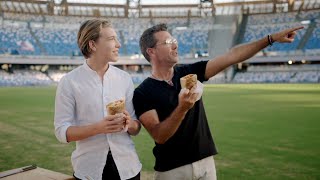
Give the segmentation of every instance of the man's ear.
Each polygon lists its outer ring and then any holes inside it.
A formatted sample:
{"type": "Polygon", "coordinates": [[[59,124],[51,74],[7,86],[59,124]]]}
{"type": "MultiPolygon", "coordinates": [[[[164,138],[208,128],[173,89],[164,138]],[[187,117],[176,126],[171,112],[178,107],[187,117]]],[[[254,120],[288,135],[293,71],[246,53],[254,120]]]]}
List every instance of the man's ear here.
{"type": "Polygon", "coordinates": [[[146,51],[149,56],[151,57],[155,52],[153,48],[148,48],[146,51]]]}
{"type": "Polygon", "coordinates": [[[94,41],[92,40],[89,41],[89,46],[92,51],[95,52],[96,51],[96,47],[94,41]]]}

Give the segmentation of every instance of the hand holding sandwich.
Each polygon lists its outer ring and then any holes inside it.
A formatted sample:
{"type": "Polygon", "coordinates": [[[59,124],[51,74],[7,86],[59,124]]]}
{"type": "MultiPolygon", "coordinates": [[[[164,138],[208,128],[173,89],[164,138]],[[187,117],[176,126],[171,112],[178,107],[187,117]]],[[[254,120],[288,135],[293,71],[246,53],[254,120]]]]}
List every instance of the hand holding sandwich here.
{"type": "Polygon", "coordinates": [[[178,107],[186,111],[187,111],[192,108],[197,100],[197,98],[199,94],[194,90],[196,90],[196,86],[195,86],[190,89],[190,90],[185,88],[180,90],[179,96],[179,100],[178,107]]]}
{"type": "Polygon", "coordinates": [[[195,74],[190,74],[180,78],[181,89],[182,88],[179,94],[179,102],[178,107],[182,108],[182,109],[187,111],[193,107],[194,103],[198,100],[199,93],[200,92],[196,91],[197,87],[197,75],[195,74]]]}
{"type": "Polygon", "coordinates": [[[122,131],[124,128],[124,124],[126,121],[126,117],[123,113],[119,113],[114,115],[109,115],[103,118],[102,121],[99,122],[97,127],[99,128],[99,133],[103,133],[105,134],[110,133],[114,133],[122,131]]]}
{"type": "Polygon", "coordinates": [[[140,126],[141,128],[140,122],[135,121],[131,119],[130,114],[126,111],[125,104],[125,100],[123,99],[121,99],[108,104],[106,107],[109,115],[114,115],[119,114],[123,115],[123,126],[122,131],[127,132],[131,135],[137,135],[140,130],[140,126]]]}
{"type": "Polygon", "coordinates": [[[130,115],[126,110],[123,112],[125,116],[125,127],[127,127],[127,132],[131,135],[137,135],[139,133],[141,126],[140,122],[136,120],[132,120],[130,115]]]}
{"type": "Polygon", "coordinates": [[[94,136],[98,134],[103,134],[119,132],[123,130],[123,124],[125,121],[124,114],[117,114],[115,115],[108,115],[98,122],[92,124],[80,126],[70,126],[67,130],[67,142],[77,141],[85,139],[89,137],[94,136]]]}

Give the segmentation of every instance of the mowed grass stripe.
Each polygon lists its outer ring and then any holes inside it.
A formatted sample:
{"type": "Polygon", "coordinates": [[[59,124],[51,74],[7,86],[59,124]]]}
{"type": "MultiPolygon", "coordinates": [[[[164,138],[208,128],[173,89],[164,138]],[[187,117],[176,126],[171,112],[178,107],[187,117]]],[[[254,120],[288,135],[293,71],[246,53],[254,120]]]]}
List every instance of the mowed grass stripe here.
{"type": "Polygon", "coordinates": [[[212,119],[210,124],[218,146],[220,155],[216,156],[218,169],[221,157],[222,165],[226,164],[226,169],[222,169],[219,175],[224,179],[250,179],[291,179],[293,176],[295,180],[300,178],[313,179],[320,176],[317,170],[320,166],[319,161],[314,160],[319,154],[320,147],[319,140],[319,119],[320,89],[319,85],[220,85],[214,86],[208,85],[204,96],[206,105],[206,110],[212,119]],[[243,163],[243,167],[237,167],[238,176],[233,175],[231,163],[225,162],[232,162],[237,161],[243,163]],[[258,173],[261,171],[263,173],[273,172],[270,175],[258,173]],[[254,175],[250,178],[250,174],[254,175]]]}
{"type": "Polygon", "coordinates": [[[0,161],[1,166],[0,171],[25,166],[31,164],[36,164],[41,167],[55,170],[61,172],[71,172],[70,154],[74,145],[59,144],[54,136],[53,121],[55,87],[12,87],[10,88],[0,88],[0,100],[1,114],[0,126],[2,130],[0,134],[0,144],[7,148],[1,148],[0,151],[1,156],[0,161]]]}
{"type": "MultiPolygon", "coordinates": [[[[223,85],[206,85],[203,97],[210,127],[220,154],[215,157],[218,174],[218,179],[320,179],[320,143],[319,139],[320,125],[320,84],[225,84],[223,85]]],[[[13,88],[0,88],[0,171],[11,169],[31,164],[36,164],[41,167],[68,174],[72,173],[70,158],[71,153],[74,147],[74,143],[68,144],[62,144],[57,141],[54,135],[53,122],[55,87],[15,87],[13,88]]],[[[134,138],[136,148],[143,166],[144,172],[152,172],[154,161],[152,150],[154,144],[148,133],[143,128],[139,135],[134,138]]],[[[148,179],[152,177],[152,173],[148,173],[148,179]]]]}

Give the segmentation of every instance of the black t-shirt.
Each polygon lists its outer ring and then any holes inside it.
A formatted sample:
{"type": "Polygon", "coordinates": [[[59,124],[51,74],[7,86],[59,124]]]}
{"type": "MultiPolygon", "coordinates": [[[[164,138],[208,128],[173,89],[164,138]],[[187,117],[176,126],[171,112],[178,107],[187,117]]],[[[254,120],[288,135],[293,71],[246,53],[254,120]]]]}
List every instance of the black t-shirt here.
{"type": "MultiPolygon", "coordinates": [[[[217,154],[217,152],[208,124],[203,104],[202,98],[195,103],[194,107],[189,110],[175,134],[163,144],[155,144],[153,151],[156,161],[154,169],[157,171],[167,171],[200,160],[209,156],[217,154]]],[[[160,121],[165,120],[174,110],[178,104],[178,95],[181,89],[180,78],[189,74],[197,74],[198,79],[201,83],[206,80],[204,76],[207,61],[203,61],[192,64],[174,67],[174,75],[172,79],[174,86],[171,86],[164,81],[161,81],[150,78],[145,79],[135,90],[133,100],[136,114],[138,118],[144,113],[150,110],[155,109],[157,112],[160,121]]]]}

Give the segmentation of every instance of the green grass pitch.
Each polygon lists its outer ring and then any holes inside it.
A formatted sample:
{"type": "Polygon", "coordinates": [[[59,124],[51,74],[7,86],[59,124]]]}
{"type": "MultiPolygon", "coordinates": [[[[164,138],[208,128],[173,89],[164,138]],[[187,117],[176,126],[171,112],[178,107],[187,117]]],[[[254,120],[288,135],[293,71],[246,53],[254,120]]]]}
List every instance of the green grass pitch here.
{"type": "MultiPolygon", "coordinates": [[[[215,157],[218,179],[222,180],[237,179],[250,180],[263,179],[267,180],[272,179],[320,179],[320,84],[232,84],[230,85],[206,85],[203,96],[209,123],[219,154],[215,157]]],[[[40,167],[72,175],[72,169],[70,161],[70,156],[75,144],[62,144],[57,141],[54,135],[53,122],[55,87],[1,87],[0,92],[0,172],[32,164],[36,164],[40,167]]],[[[153,171],[154,158],[152,154],[153,141],[143,128],[139,135],[133,138],[143,167],[143,171],[148,173],[153,171]]]]}

